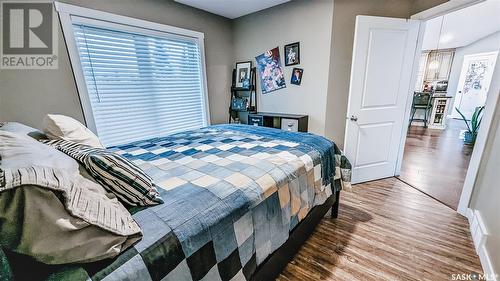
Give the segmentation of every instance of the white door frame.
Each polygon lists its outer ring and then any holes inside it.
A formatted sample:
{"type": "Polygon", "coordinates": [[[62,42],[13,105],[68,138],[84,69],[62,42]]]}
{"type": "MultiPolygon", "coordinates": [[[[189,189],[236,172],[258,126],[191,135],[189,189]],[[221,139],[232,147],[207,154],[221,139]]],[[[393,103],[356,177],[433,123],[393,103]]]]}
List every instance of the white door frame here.
{"type": "MultiPolygon", "coordinates": [[[[465,82],[465,78],[470,66],[470,61],[476,59],[480,57],[492,56],[494,62],[493,63],[494,66],[492,70],[491,76],[486,78],[490,80],[482,85],[487,85],[486,90],[486,95],[488,94],[493,77],[495,67],[498,56],[498,51],[491,51],[489,52],[485,52],[475,53],[464,55],[458,83],[457,91],[459,91],[461,96],[457,97],[458,93],[455,93],[455,97],[453,103],[453,108],[458,108],[467,117],[461,106],[464,95],[463,91],[463,87],[465,82]],[[457,99],[460,98],[460,100],[457,99]]],[[[457,111],[452,111],[451,116],[452,118],[456,118],[461,119],[457,111]]]]}
{"type": "MultiPolygon", "coordinates": [[[[479,167],[486,143],[486,139],[491,125],[498,97],[498,93],[492,93],[491,86],[488,95],[488,103],[490,99],[493,104],[485,109],[481,126],[471,158],[467,172],[457,211],[462,215],[465,216],[469,205],[479,167]]],[[[484,1],[486,0],[451,0],[442,4],[416,14],[411,16],[411,19],[426,21],[450,12],[455,11],[484,1]]],[[[419,32],[419,41],[417,45],[412,75],[412,82],[415,83],[417,77],[418,67],[418,59],[422,50],[421,46],[423,37],[425,32],[425,23],[422,23],[419,32]]],[[[399,175],[401,171],[401,166],[403,158],[408,126],[403,126],[402,138],[400,144],[397,163],[396,166],[395,175],[399,175]]],[[[405,113],[405,120],[409,120],[411,105],[411,96],[413,92],[410,91],[405,113]]]]}

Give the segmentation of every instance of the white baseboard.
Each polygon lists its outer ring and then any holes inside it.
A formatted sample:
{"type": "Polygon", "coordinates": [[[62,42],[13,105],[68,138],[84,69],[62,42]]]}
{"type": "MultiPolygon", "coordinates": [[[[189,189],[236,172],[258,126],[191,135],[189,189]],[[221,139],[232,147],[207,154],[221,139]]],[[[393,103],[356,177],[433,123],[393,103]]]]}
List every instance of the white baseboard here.
{"type": "Polygon", "coordinates": [[[485,226],[479,211],[468,208],[466,213],[466,217],[468,218],[471,233],[475,248],[480,260],[484,274],[489,278],[486,280],[498,281],[498,277],[495,272],[486,247],[485,248],[486,241],[488,237],[488,232],[485,226]]]}

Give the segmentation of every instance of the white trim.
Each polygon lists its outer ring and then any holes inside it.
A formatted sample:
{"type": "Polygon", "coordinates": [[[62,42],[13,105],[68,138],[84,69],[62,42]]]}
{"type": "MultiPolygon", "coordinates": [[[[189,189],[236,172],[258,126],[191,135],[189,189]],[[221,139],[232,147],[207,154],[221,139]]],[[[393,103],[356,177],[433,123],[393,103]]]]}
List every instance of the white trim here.
{"type": "Polygon", "coordinates": [[[488,233],[481,216],[479,211],[477,210],[473,210],[471,209],[472,214],[469,223],[472,239],[473,240],[476,251],[478,251],[485,243],[488,233]]]}
{"type": "Polygon", "coordinates": [[[148,29],[175,34],[181,35],[194,38],[204,38],[204,33],[158,23],[134,18],[101,11],[58,2],[54,2],[56,10],[59,14],[66,14],[78,16],[84,18],[94,19],[127,25],[144,29],[148,29]]]}
{"type": "Polygon", "coordinates": [[[134,26],[118,22],[112,22],[107,20],[95,19],[73,15],[71,15],[71,22],[74,24],[80,24],[88,26],[92,26],[98,28],[108,28],[112,30],[116,30],[126,32],[141,34],[149,36],[153,36],[162,37],[167,36],[170,38],[177,38],[181,39],[185,41],[191,41],[194,43],[199,43],[198,38],[190,37],[192,36],[181,35],[174,33],[153,29],[145,28],[138,26],[134,26]]]}
{"type": "Polygon", "coordinates": [[[439,5],[415,14],[410,17],[411,19],[422,20],[428,20],[445,14],[471,6],[478,3],[486,1],[487,0],[451,0],[439,5]]]}
{"type": "Polygon", "coordinates": [[[64,37],[73,71],[86,125],[90,129],[97,134],[97,131],[90,100],[77,47],[72,25],[74,22],[100,26],[104,26],[126,31],[150,34],[154,36],[165,36],[165,32],[172,36],[178,36],[184,38],[191,38],[197,43],[200,50],[201,62],[203,98],[205,105],[206,126],[211,124],[209,109],[209,105],[206,68],[204,44],[204,33],[143,20],[96,10],[58,2],[54,2],[55,8],[59,15],[64,37]]]}
{"type": "Polygon", "coordinates": [[[59,13],[59,16],[63,33],[71,64],[82,109],[86,126],[96,134],[97,134],[97,130],[90,101],[81,63],[72,26],[70,14],[66,13],[59,13]]]}
{"type": "Polygon", "coordinates": [[[410,81],[410,86],[407,98],[406,100],[405,111],[403,122],[406,122],[402,128],[402,130],[399,147],[398,154],[396,161],[396,166],[394,174],[396,176],[400,175],[404,152],[404,148],[405,146],[408,129],[408,125],[407,120],[409,120],[410,115],[411,111],[411,107],[413,100],[413,95],[418,74],[420,60],[424,34],[425,34],[425,22],[420,21],[419,26],[419,30],[413,63],[411,76],[410,81]]]}
{"type": "Polygon", "coordinates": [[[498,277],[494,270],[488,251],[486,247],[486,242],[488,238],[488,231],[483,221],[480,211],[468,208],[466,212],[469,223],[472,239],[477,253],[480,259],[484,274],[487,276],[487,280],[496,281],[498,277]]]}
{"type": "Polygon", "coordinates": [[[205,125],[211,125],[210,111],[209,102],[208,90],[207,75],[206,67],[205,52],[204,42],[203,38],[199,38],[198,40],[199,50],[200,48],[201,64],[202,76],[203,82],[202,80],[203,85],[205,109],[205,112],[207,124],[205,125]]]}

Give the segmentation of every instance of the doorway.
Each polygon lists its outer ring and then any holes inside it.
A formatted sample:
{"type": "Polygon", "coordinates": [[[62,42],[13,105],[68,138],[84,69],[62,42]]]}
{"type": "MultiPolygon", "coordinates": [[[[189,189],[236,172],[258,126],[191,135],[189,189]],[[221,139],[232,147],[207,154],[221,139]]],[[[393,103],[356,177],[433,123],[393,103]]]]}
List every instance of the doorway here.
{"type": "MultiPolygon", "coordinates": [[[[458,207],[451,206],[465,217],[472,193],[496,107],[499,94],[497,83],[494,89],[488,91],[486,105],[483,112],[475,116],[483,116],[477,135],[459,127],[472,125],[471,117],[464,117],[465,121],[450,118],[458,86],[458,82],[464,56],[473,53],[491,52],[485,48],[498,50],[500,37],[500,20],[497,16],[500,2],[495,0],[465,0],[460,2],[450,1],[416,14],[409,19],[403,19],[363,16],[357,16],[354,38],[354,43],[344,145],[345,154],[352,163],[352,184],[388,177],[401,175],[405,148],[409,149],[406,139],[410,126],[422,126],[426,131],[435,130],[439,134],[427,134],[428,139],[424,140],[425,133],[416,134],[423,144],[427,144],[446,136],[453,136],[452,140],[457,141],[456,134],[451,129],[458,128],[461,152],[471,159],[463,158],[466,167],[457,173],[463,178],[452,177],[451,182],[457,183],[455,202],[459,196],[458,207]],[[420,99],[429,103],[418,102],[419,112],[411,110],[415,92],[419,92],[420,99]],[[476,144],[469,148],[469,153],[460,139],[462,135],[469,142],[477,136],[476,144]],[[425,119],[419,124],[409,124],[410,114],[416,119],[425,119]],[[474,10],[482,11],[484,15],[472,16],[474,10]],[[448,26],[455,27],[455,32],[450,32],[448,26]],[[412,33],[416,25],[418,33],[412,33]],[[433,94],[432,99],[428,96],[429,91],[433,94]],[[397,51],[390,48],[398,45],[397,51]],[[434,28],[435,32],[424,32],[434,28]],[[478,44],[486,40],[489,44],[478,44]],[[411,53],[410,59],[407,52],[411,53]]],[[[439,184],[438,179],[452,174],[447,167],[457,165],[449,161],[449,155],[439,162],[444,167],[442,171],[431,170],[428,182],[434,182],[429,190],[439,184]]],[[[447,197],[452,192],[450,188],[443,187],[447,197]]],[[[441,201],[437,195],[427,193],[441,201]]],[[[500,69],[496,66],[495,73],[500,73],[500,69]]],[[[423,187],[412,185],[425,192],[423,187]]],[[[437,160],[427,159],[425,163],[437,160]]],[[[438,152],[444,151],[436,146],[438,152]]]]}
{"type": "Polygon", "coordinates": [[[453,209],[457,210],[474,146],[474,141],[477,134],[476,128],[482,117],[491,79],[497,58],[500,39],[500,24],[494,11],[500,10],[500,1],[488,0],[483,2],[427,20],[422,45],[422,53],[420,57],[415,89],[411,104],[412,111],[407,132],[399,179],[418,189],[453,209]],[[426,97],[426,103],[421,103],[422,97],[426,97]]]}

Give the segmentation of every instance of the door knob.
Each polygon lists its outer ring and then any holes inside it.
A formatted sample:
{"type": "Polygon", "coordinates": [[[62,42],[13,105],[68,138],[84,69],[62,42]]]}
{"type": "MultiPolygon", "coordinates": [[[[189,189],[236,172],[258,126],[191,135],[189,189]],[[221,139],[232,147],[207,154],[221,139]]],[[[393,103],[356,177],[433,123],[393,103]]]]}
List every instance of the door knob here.
{"type": "Polygon", "coordinates": [[[349,117],[350,120],[356,122],[358,119],[358,117],[354,115],[351,115],[351,117],[349,117]]]}

